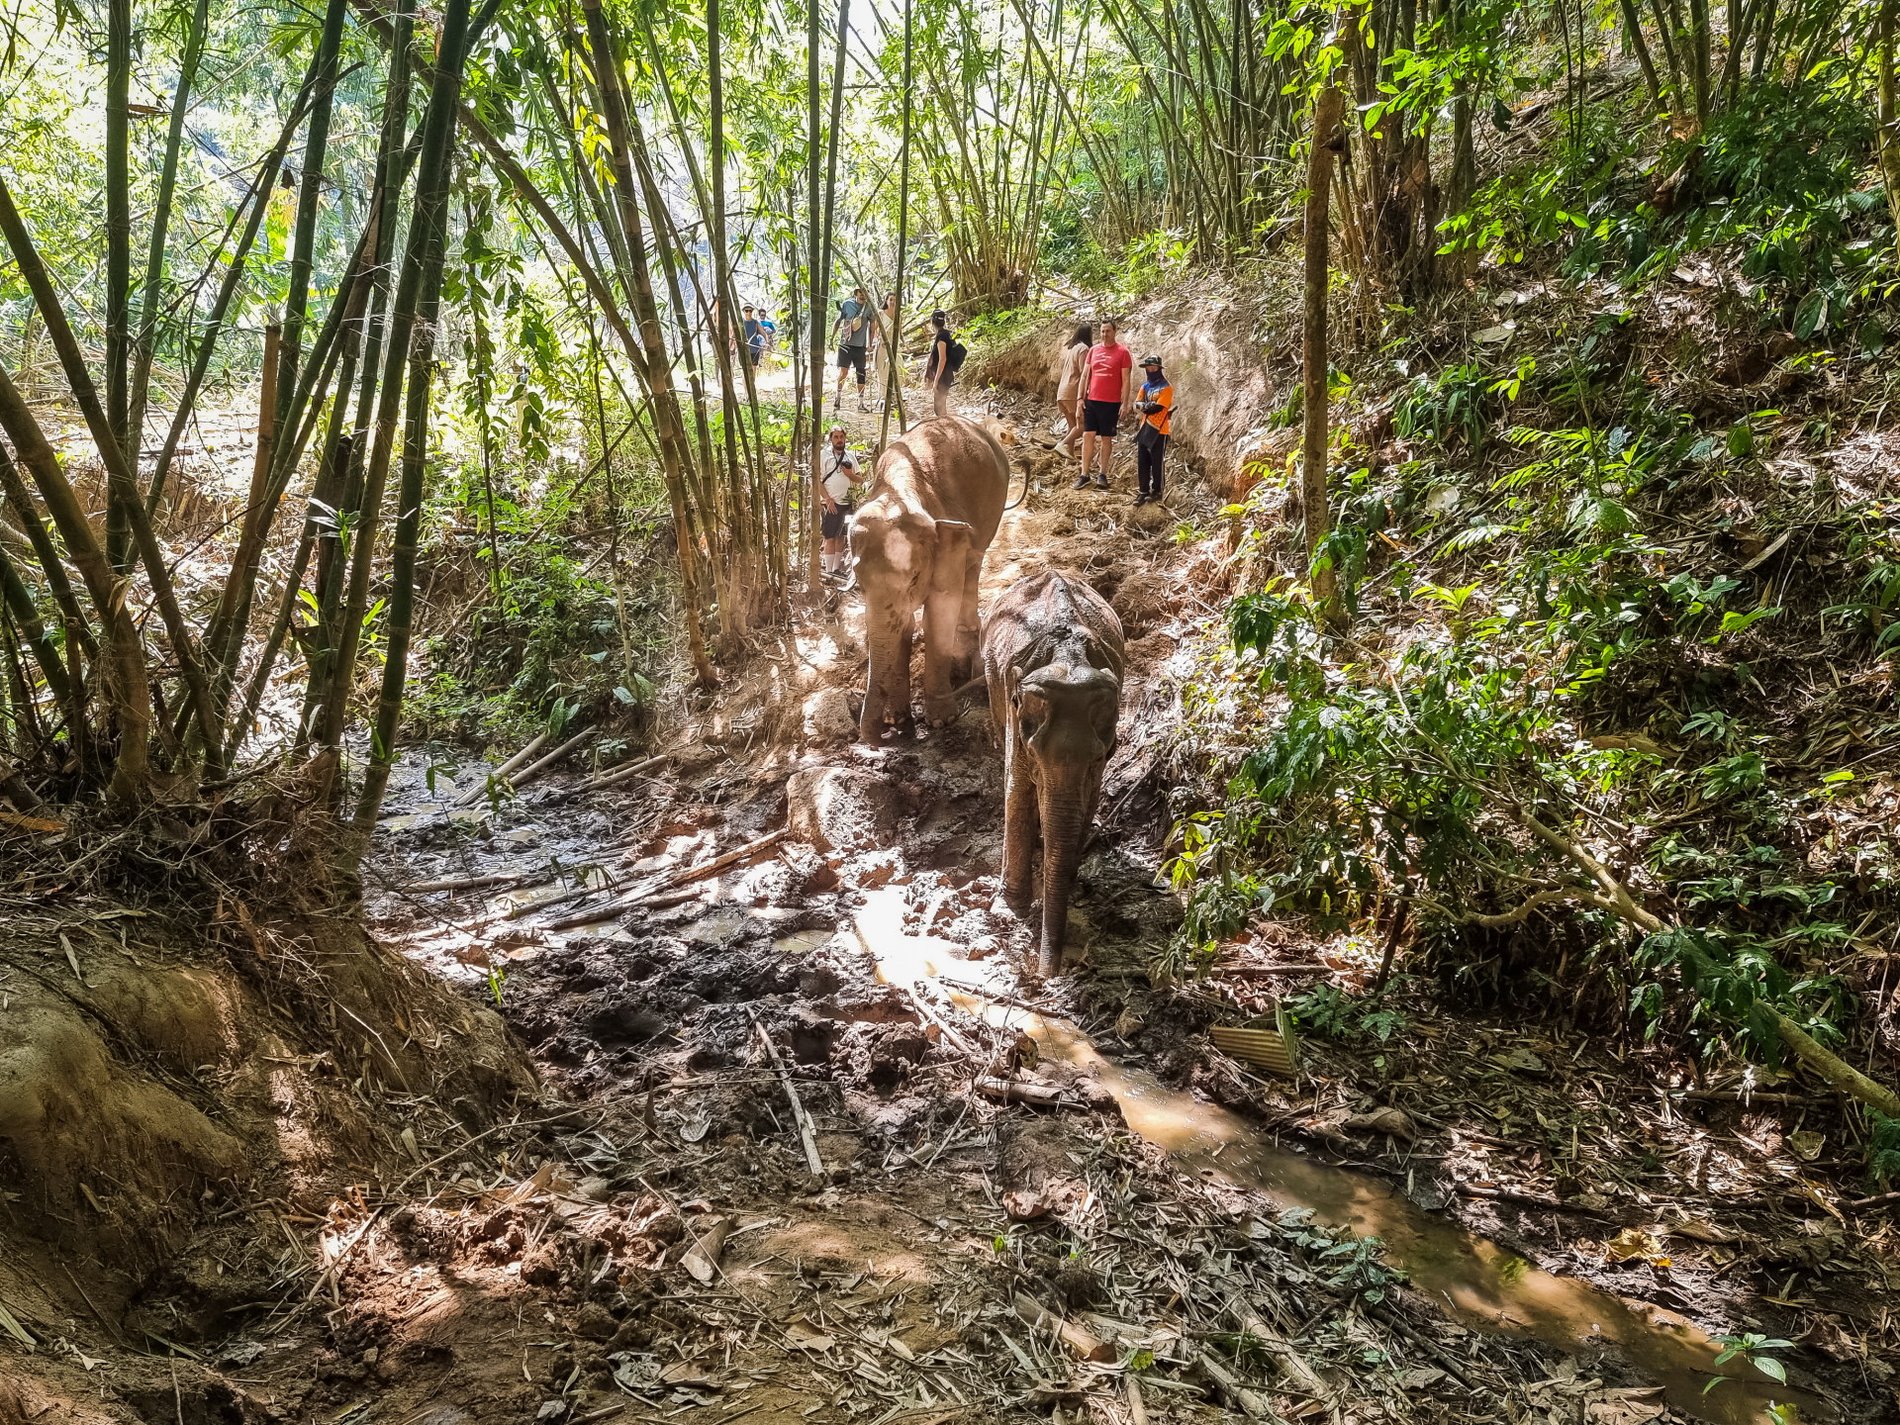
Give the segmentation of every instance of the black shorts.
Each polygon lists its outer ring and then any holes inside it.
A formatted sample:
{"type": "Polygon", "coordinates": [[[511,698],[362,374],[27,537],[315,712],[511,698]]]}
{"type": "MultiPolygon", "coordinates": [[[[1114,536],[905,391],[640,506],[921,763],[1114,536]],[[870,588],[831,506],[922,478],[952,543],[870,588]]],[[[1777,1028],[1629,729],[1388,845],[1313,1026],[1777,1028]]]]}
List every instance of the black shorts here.
{"type": "Polygon", "coordinates": [[[836,539],[844,536],[847,522],[847,511],[842,505],[834,509],[827,509],[823,511],[821,519],[821,534],[824,539],[836,539]]]}
{"type": "Polygon", "coordinates": [[[1112,437],[1116,434],[1121,410],[1121,402],[1090,399],[1085,399],[1083,403],[1082,422],[1083,430],[1101,437],[1112,437]]]}
{"type": "Polygon", "coordinates": [[[853,368],[860,382],[864,379],[866,371],[867,347],[843,345],[838,348],[836,366],[841,371],[848,367],[853,368]]]}

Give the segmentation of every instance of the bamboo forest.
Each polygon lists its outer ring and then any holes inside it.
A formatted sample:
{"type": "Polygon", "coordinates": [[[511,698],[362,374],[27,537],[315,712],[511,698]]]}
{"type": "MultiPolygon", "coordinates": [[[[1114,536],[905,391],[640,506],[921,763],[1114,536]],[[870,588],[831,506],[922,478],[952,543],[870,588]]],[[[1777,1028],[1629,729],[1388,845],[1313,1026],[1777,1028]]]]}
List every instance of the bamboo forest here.
{"type": "Polygon", "coordinates": [[[0,1425],[1483,1425],[1900,1425],[1900,374],[1900,0],[40,0],[0,0],[0,927],[0,1425]]]}

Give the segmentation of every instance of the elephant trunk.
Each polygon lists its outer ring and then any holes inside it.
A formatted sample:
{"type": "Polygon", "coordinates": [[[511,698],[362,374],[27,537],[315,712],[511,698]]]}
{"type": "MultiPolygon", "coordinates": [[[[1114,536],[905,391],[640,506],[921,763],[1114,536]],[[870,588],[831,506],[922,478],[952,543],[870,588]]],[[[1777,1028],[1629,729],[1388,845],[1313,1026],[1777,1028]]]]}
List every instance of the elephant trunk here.
{"type": "Polygon", "coordinates": [[[1087,768],[1053,780],[1045,780],[1038,788],[1039,816],[1043,845],[1042,928],[1038,966],[1040,974],[1047,977],[1060,970],[1070,904],[1079,864],[1094,812],[1093,775],[1097,769],[1087,768]]]}

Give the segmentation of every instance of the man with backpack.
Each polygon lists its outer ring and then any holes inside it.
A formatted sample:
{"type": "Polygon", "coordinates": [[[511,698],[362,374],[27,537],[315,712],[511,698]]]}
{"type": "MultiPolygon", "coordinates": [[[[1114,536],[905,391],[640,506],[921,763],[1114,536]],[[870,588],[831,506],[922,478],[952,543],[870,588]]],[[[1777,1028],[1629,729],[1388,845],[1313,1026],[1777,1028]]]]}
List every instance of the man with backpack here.
{"type": "Polygon", "coordinates": [[[923,379],[932,389],[934,415],[941,417],[949,414],[949,391],[967,357],[967,348],[955,336],[949,326],[947,313],[940,309],[932,313],[933,339],[924,367],[923,379]]]}
{"type": "Polygon", "coordinates": [[[1127,348],[1118,341],[1118,325],[1111,319],[1101,322],[1101,341],[1089,349],[1084,369],[1083,432],[1081,440],[1081,471],[1073,485],[1078,490],[1089,488],[1093,466],[1096,488],[1108,490],[1113,445],[1123,410],[1130,402],[1133,391],[1134,360],[1127,348]],[[1100,449],[1099,464],[1095,458],[1098,444],[1100,449]]]}
{"type": "Polygon", "coordinates": [[[871,331],[872,314],[865,289],[861,286],[854,288],[852,297],[840,303],[838,317],[834,325],[834,335],[837,341],[837,378],[832,409],[835,415],[840,406],[844,382],[848,371],[855,370],[859,411],[866,410],[866,386],[867,354],[871,331]]]}

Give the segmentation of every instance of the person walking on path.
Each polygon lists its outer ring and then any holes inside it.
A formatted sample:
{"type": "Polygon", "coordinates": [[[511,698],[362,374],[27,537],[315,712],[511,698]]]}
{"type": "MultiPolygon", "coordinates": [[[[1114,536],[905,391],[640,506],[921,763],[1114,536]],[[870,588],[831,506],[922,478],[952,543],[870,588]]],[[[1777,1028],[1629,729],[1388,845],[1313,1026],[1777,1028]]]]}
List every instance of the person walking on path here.
{"type": "Polygon", "coordinates": [[[841,404],[843,386],[848,371],[855,371],[859,411],[866,410],[866,385],[867,353],[873,316],[865,289],[861,286],[853,289],[853,296],[839,304],[839,313],[834,326],[834,336],[837,342],[837,377],[833,403],[834,415],[841,404]]]}
{"type": "Polygon", "coordinates": [[[1145,376],[1136,407],[1142,418],[1136,435],[1138,478],[1137,508],[1149,502],[1160,502],[1163,494],[1163,462],[1174,403],[1172,387],[1163,372],[1161,358],[1157,355],[1143,356],[1140,364],[1145,376]]]}
{"type": "Polygon", "coordinates": [[[756,308],[752,305],[746,305],[743,310],[743,325],[744,351],[751,366],[757,368],[764,354],[766,335],[765,330],[759,319],[756,308]]]}
{"type": "Polygon", "coordinates": [[[818,495],[823,508],[821,527],[823,542],[822,574],[826,578],[842,584],[847,580],[846,530],[850,511],[850,494],[860,477],[860,462],[848,447],[845,428],[840,424],[833,424],[828,433],[828,442],[821,458],[818,482],[818,495]]]}
{"type": "Polygon", "coordinates": [[[953,354],[959,347],[949,326],[947,313],[940,309],[931,314],[934,331],[931,347],[924,364],[923,379],[932,389],[934,416],[942,417],[949,414],[949,392],[954,383],[958,362],[953,354]]]}
{"type": "Polygon", "coordinates": [[[1090,347],[1093,343],[1093,327],[1084,322],[1075,328],[1070,341],[1058,358],[1058,379],[1057,402],[1067,426],[1062,443],[1063,453],[1072,459],[1076,454],[1076,443],[1082,431],[1080,408],[1085,367],[1090,347]]]}
{"type": "Polygon", "coordinates": [[[1092,468],[1097,489],[1108,490],[1114,441],[1123,410],[1132,398],[1134,361],[1127,348],[1118,341],[1118,325],[1112,320],[1103,320],[1101,341],[1089,349],[1085,366],[1082,409],[1081,470],[1073,487],[1079,490],[1089,487],[1092,468]]]}
{"type": "Polygon", "coordinates": [[[895,293],[888,293],[877,315],[873,336],[874,345],[872,367],[873,373],[871,407],[874,412],[882,413],[891,395],[891,376],[897,348],[896,320],[897,316],[897,297],[895,293]]]}

